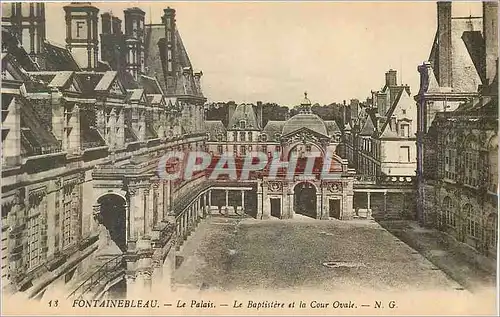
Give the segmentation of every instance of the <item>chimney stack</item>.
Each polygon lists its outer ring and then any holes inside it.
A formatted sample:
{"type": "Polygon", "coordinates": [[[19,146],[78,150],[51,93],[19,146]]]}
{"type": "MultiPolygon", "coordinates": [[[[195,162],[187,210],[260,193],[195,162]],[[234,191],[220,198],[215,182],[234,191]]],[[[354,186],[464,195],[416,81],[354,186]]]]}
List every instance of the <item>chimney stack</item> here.
{"type": "Polygon", "coordinates": [[[397,86],[397,71],[392,69],[391,69],[385,73],[385,84],[390,87],[397,86]]]}
{"type": "Polygon", "coordinates": [[[175,90],[173,77],[175,77],[175,73],[176,67],[175,63],[176,49],[175,33],[176,31],[176,22],[175,17],[176,13],[175,9],[169,7],[164,10],[164,14],[162,17],[162,22],[164,26],[165,32],[165,38],[161,40],[163,42],[160,44],[164,49],[163,53],[166,60],[166,64],[164,67],[164,69],[166,80],[167,91],[175,90]]]}
{"type": "Polygon", "coordinates": [[[113,34],[120,35],[122,33],[121,28],[121,24],[122,20],[117,17],[112,17],[112,30],[113,34]]]}
{"type": "Polygon", "coordinates": [[[262,101],[257,101],[257,105],[256,109],[257,115],[257,119],[259,127],[260,128],[262,129],[263,127],[263,117],[262,119],[263,112],[263,108],[262,101]]]}
{"type": "Polygon", "coordinates": [[[111,17],[110,13],[106,12],[101,15],[102,25],[102,34],[110,34],[111,32],[111,17]]]}
{"type": "Polygon", "coordinates": [[[492,84],[497,72],[498,48],[498,2],[494,1],[484,1],[483,4],[483,33],[485,41],[485,72],[486,84],[488,85],[492,84]]]}
{"type": "Polygon", "coordinates": [[[437,6],[437,13],[438,17],[437,26],[437,36],[438,44],[437,53],[438,51],[437,65],[434,65],[434,68],[437,72],[437,79],[441,87],[452,87],[452,58],[451,29],[452,7],[451,1],[438,1],[437,6]]]}

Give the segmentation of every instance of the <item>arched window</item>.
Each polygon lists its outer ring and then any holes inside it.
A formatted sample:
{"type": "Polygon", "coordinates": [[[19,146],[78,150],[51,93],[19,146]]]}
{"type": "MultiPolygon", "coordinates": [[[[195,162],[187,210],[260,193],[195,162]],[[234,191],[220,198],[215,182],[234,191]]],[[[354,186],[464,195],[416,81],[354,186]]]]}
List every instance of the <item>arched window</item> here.
{"type": "Polygon", "coordinates": [[[465,170],[465,174],[464,183],[471,186],[477,187],[479,184],[479,163],[478,165],[479,159],[479,145],[474,136],[470,136],[467,140],[465,144],[464,163],[465,170]]]}
{"type": "Polygon", "coordinates": [[[455,211],[453,205],[452,199],[450,197],[446,196],[443,200],[442,208],[443,212],[443,222],[447,225],[453,227],[457,226],[456,225],[456,218],[455,211]]]}
{"type": "Polygon", "coordinates": [[[486,229],[486,234],[487,244],[490,250],[496,250],[498,237],[498,221],[497,214],[490,214],[490,216],[488,217],[486,229]]]}
{"type": "Polygon", "coordinates": [[[479,224],[477,220],[477,216],[473,209],[472,205],[467,203],[462,207],[464,218],[465,218],[466,232],[469,236],[476,238],[478,237],[479,233],[479,224]]]}

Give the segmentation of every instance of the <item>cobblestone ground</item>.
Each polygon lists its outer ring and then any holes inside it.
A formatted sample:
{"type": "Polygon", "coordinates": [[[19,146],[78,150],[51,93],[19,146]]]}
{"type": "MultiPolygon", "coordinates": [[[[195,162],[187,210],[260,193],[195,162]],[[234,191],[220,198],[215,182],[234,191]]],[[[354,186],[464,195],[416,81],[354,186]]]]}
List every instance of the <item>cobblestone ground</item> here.
{"type": "Polygon", "coordinates": [[[434,229],[425,229],[418,226],[415,221],[393,220],[380,221],[380,224],[390,232],[413,248],[418,251],[430,261],[440,268],[466,289],[472,292],[479,292],[485,289],[495,288],[496,282],[496,263],[495,259],[487,258],[471,248],[445,234],[434,229]]]}
{"type": "Polygon", "coordinates": [[[184,244],[178,255],[182,262],[174,274],[174,283],[179,287],[189,287],[224,291],[231,290],[268,289],[284,290],[309,288],[319,290],[352,291],[357,289],[414,291],[421,290],[453,290],[463,292],[460,285],[455,282],[421,255],[374,222],[364,221],[341,222],[336,220],[324,221],[306,218],[287,220],[274,219],[265,221],[248,218],[242,219],[230,219],[222,217],[212,217],[203,222],[184,244]],[[337,267],[333,264],[324,264],[333,261],[345,262],[337,267]]]}

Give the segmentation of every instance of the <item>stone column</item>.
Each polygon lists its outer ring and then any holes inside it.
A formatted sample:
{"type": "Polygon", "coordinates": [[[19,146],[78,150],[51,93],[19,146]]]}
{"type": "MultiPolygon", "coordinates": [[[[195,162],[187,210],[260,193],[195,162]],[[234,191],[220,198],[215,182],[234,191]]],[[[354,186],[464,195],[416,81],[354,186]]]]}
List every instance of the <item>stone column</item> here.
{"type": "Polygon", "coordinates": [[[368,190],[367,195],[367,209],[370,209],[371,207],[371,194],[368,190]]]}
{"type": "Polygon", "coordinates": [[[256,218],[258,219],[262,219],[262,186],[261,188],[262,182],[260,181],[261,180],[257,181],[257,213],[256,218]]]}
{"type": "Polygon", "coordinates": [[[267,185],[262,187],[262,215],[261,219],[269,219],[271,215],[270,211],[271,211],[270,201],[269,201],[267,193],[267,185]]]}
{"type": "Polygon", "coordinates": [[[145,236],[151,236],[151,217],[152,219],[151,210],[151,201],[150,196],[151,198],[152,194],[149,188],[144,188],[143,191],[144,195],[143,196],[145,201],[143,203],[145,202],[145,207],[142,214],[143,215],[144,233],[145,236]]]}
{"type": "Polygon", "coordinates": [[[225,193],[225,216],[228,216],[229,214],[229,201],[228,194],[229,196],[229,192],[226,188],[225,193]]]}
{"type": "Polygon", "coordinates": [[[384,216],[386,215],[387,211],[387,191],[385,191],[384,194],[384,216]]]}
{"type": "Polygon", "coordinates": [[[245,192],[243,189],[241,192],[241,211],[243,215],[245,212],[245,192]]]}
{"type": "Polygon", "coordinates": [[[137,289],[136,280],[133,271],[131,275],[127,275],[125,276],[126,284],[126,295],[127,299],[134,299],[139,298],[137,297],[141,295],[140,293],[137,289]]]}
{"type": "Polygon", "coordinates": [[[185,210],[183,214],[184,221],[182,222],[184,223],[183,230],[183,237],[185,241],[187,238],[188,233],[189,217],[189,210],[185,210]]]}
{"type": "Polygon", "coordinates": [[[133,187],[128,189],[130,200],[130,204],[128,210],[128,233],[129,240],[137,240],[138,236],[138,230],[137,226],[138,222],[136,222],[137,213],[139,213],[139,206],[140,201],[139,194],[139,188],[133,187]]]}
{"type": "Polygon", "coordinates": [[[156,191],[157,195],[157,205],[158,203],[157,210],[157,222],[159,223],[163,221],[164,217],[164,197],[163,199],[164,191],[163,189],[165,185],[162,180],[157,180],[157,181],[154,185],[154,190],[156,191]]]}
{"type": "Polygon", "coordinates": [[[211,214],[212,204],[212,194],[211,190],[208,190],[208,214],[211,214]]]}
{"type": "Polygon", "coordinates": [[[321,192],[316,194],[316,219],[322,219],[323,215],[323,205],[322,196],[321,192]]]}

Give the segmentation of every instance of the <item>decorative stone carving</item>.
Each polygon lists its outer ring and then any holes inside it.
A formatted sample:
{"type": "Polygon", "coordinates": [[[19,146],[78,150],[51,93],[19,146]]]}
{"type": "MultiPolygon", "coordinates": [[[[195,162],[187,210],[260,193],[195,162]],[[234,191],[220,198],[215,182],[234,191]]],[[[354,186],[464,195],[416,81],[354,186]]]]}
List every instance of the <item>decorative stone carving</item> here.
{"type": "Polygon", "coordinates": [[[281,182],[270,182],[272,181],[268,182],[268,188],[270,192],[277,192],[282,191],[283,185],[281,182]]]}
{"type": "Polygon", "coordinates": [[[341,192],[342,190],[342,183],[338,182],[330,182],[332,183],[327,183],[327,186],[326,186],[329,192],[341,192]]]}

